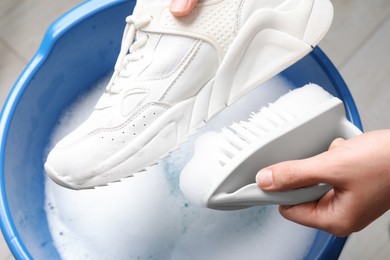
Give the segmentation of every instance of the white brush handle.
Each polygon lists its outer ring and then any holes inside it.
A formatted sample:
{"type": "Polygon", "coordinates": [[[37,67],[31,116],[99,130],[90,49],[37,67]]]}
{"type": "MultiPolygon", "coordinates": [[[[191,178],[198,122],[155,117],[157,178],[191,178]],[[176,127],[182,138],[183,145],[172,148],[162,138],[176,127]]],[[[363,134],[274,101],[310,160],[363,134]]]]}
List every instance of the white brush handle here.
{"type": "Polygon", "coordinates": [[[362,134],[362,131],[352,123],[345,119],[345,120],[340,121],[340,136],[341,136],[345,139],[349,139],[358,135],[362,134]]]}
{"type": "Polygon", "coordinates": [[[255,183],[246,186],[230,194],[224,193],[219,194],[215,196],[210,199],[210,203],[217,203],[220,208],[224,208],[223,207],[225,203],[229,208],[238,206],[241,207],[245,207],[257,205],[267,205],[271,204],[288,205],[295,205],[318,200],[327,192],[332,188],[330,185],[324,184],[320,184],[308,187],[291,190],[274,192],[270,192],[264,191],[255,183]]]}

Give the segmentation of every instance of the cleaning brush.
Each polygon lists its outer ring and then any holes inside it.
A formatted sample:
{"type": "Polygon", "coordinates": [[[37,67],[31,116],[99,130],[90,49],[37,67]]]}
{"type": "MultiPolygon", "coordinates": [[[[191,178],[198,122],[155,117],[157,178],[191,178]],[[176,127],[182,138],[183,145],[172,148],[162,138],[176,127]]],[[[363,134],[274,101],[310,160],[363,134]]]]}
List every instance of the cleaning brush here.
{"type": "Polygon", "coordinates": [[[333,140],[338,137],[347,139],[360,134],[360,130],[346,119],[343,102],[315,84],[309,84],[303,87],[293,90],[281,97],[274,103],[262,108],[259,112],[251,114],[248,120],[234,123],[218,132],[208,132],[200,136],[196,141],[194,155],[183,169],[180,178],[180,187],[185,196],[195,204],[215,209],[226,210],[240,209],[252,206],[273,204],[286,205],[294,205],[317,200],[330,190],[331,186],[322,183],[317,185],[292,190],[276,192],[265,192],[255,182],[255,176],[260,169],[282,161],[307,158],[326,151],[333,140]]]}

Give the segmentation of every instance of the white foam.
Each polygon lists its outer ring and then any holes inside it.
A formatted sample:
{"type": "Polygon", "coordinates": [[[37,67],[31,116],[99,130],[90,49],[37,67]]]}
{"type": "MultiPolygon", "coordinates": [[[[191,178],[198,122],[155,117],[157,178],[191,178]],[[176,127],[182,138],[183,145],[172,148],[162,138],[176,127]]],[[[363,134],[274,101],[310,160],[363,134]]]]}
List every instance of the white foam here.
{"type": "MultiPolygon", "coordinates": [[[[257,207],[231,212],[216,211],[199,207],[189,202],[182,194],[179,188],[179,176],[181,170],[193,154],[194,137],[177,151],[156,166],[149,168],[147,172],[121,182],[92,190],[74,191],[60,187],[47,178],[45,187],[46,197],[45,208],[53,241],[62,259],[218,259],[299,259],[305,256],[317,232],[285,220],[278,214],[276,206],[257,207]]],[[[276,78],[250,94],[247,99],[241,100],[232,107],[225,110],[210,122],[198,135],[216,130],[247,117],[249,113],[270,102],[288,91],[288,85],[281,78],[276,78]]],[[[91,96],[86,95],[70,108],[53,135],[56,140],[71,130],[70,121],[82,121],[84,111],[88,111],[96,100],[96,94],[91,96]]],[[[207,143],[202,143],[203,150],[207,150],[207,143]]]]}
{"type": "Polygon", "coordinates": [[[221,135],[213,131],[211,132],[207,132],[201,135],[196,141],[194,145],[194,154],[189,162],[185,166],[181,172],[180,177],[180,189],[188,200],[194,204],[202,207],[206,207],[208,193],[216,182],[223,177],[218,174],[220,172],[219,157],[220,153],[218,144],[221,140],[221,135]]]}

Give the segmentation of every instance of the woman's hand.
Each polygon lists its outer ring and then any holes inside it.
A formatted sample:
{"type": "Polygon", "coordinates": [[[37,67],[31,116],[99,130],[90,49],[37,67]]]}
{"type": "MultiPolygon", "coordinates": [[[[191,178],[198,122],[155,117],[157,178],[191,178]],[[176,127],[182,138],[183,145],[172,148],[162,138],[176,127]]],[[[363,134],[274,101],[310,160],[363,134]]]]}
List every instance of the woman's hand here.
{"type": "Polygon", "coordinates": [[[334,187],[318,201],[294,206],[280,206],[281,215],[290,220],[307,226],[324,230],[338,236],[345,236],[362,229],[390,209],[390,129],[366,133],[348,140],[336,139],[330,146],[328,151],[308,159],[284,162],[273,165],[261,170],[256,177],[257,183],[263,190],[276,191],[299,188],[320,183],[328,183],[334,187]]]}

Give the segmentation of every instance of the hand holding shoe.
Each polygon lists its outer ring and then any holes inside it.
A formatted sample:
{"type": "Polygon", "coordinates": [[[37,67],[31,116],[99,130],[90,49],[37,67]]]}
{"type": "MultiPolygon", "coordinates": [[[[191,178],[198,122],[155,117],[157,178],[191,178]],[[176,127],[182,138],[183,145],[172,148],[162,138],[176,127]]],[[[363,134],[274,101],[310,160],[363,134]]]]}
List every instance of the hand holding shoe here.
{"type": "Polygon", "coordinates": [[[169,8],[170,8],[171,13],[175,16],[179,17],[188,15],[192,11],[196,4],[197,4],[198,0],[171,0],[169,8]]]}

